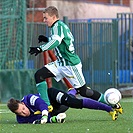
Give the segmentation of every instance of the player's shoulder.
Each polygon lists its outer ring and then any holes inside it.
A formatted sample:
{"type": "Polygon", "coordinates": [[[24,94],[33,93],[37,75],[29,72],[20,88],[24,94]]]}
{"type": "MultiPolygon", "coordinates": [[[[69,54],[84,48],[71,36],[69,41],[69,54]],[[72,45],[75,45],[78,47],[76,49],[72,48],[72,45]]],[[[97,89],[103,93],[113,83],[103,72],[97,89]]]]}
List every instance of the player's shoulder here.
{"type": "Polygon", "coordinates": [[[39,94],[27,94],[29,95],[25,95],[22,99],[21,101],[23,101],[21,102],[27,101],[34,97],[40,97],[39,94]]]}
{"type": "Polygon", "coordinates": [[[59,27],[63,27],[68,28],[68,27],[63,21],[59,20],[55,23],[55,26],[59,27]]]}
{"type": "Polygon", "coordinates": [[[38,94],[30,94],[26,97],[31,98],[39,98],[41,96],[38,94]]]}

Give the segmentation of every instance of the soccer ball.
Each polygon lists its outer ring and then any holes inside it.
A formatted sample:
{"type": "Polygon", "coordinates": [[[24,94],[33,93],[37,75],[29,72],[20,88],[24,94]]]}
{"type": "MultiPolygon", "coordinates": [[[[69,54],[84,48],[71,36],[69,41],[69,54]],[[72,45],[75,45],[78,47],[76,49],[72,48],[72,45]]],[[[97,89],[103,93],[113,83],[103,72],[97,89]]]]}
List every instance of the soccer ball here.
{"type": "Polygon", "coordinates": [[[121,100],[122,96],[119,90],[115,88],[110,88],[106,90],[104,94],[104,99],[106,102],[107,103],[113,105],[117,104],[120,100],[121,100]]]}

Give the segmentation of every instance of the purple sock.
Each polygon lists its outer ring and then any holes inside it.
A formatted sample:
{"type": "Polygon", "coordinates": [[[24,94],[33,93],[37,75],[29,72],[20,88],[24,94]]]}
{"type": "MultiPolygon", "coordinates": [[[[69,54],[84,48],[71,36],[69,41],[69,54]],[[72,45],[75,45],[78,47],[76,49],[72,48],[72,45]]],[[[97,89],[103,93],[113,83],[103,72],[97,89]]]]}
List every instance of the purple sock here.
{"type": "Polygon", "coordinates": [[[70,94],[75,96],[77,92],[75,89],[72,89],[68,91],[67,94],[70,94]]]}
{"type": "Polygon", "coordinates": [[[83,101],[83,108],[93,109],[97,110],[101,110],[109,112],[112,111],[112,107],[105,104],[99,102],[95,100],[88,98],[84,98],[83,101]]]}

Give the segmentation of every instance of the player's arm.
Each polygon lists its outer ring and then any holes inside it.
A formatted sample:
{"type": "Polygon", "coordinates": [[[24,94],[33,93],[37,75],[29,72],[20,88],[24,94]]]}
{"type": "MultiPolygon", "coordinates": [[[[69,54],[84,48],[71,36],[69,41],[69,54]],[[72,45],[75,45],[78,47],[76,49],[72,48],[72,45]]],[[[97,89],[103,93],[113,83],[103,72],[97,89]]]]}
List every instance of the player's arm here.
{"type": "Polygon", "coordinates": [[[40,46],[40,47],[42,50],[43,51],[50,50],[58,46],[58,44],[59,46],[61,42],[64,37],[63,29],[64,28],[60,25],[57,26],[58,23],[54,25],[51,30],[52,34],[51,38],[50,36],[49,38],[49,42],[40,46]]]}
{"type": "Polygon", "coordinates": [[[51,50],[53,49],[60,44],[61,38],[57,35],[53,35],[51,38],[51,40],[49,42],[38,47],[30,47],[30,51],[28,52],[32,55],[33,54],[35,54],[35,56],[42,52],[42,51],[51,50]],[[58,41],[57,39],[58,37],[58,41]],[[60,40],[60,41],[59,42],[59,40],[60,40]]]}
{"type": "Polygon", "coordinates": [[[38,47],[30,47],[30,49],[29,53],[31,54],[35,54],[35,56],[42,52],[42,51],[51,50],[58,46],[58,44],[59,46],[61,42],[64,37],[63,31],[61,30],[63,30],[62,26],[58,26],[53,29],[55,30],[52,30],[53,34],[52,36],[48,38],[48,42],[38,47]]]}
{"type": "Polygon", "coordinates": [[[37,110],[41,111],[42,116],[41,120],[41,124],[45,124],[47,122],[48,116],[48,106],[45,102],[45,101],[40,98],[39,96],[33,95],[29,95],[29,98],[28,98],[30,102],[30,105],[35,107],[37,110]]]}
{"type": "Polygon", "coordinates": [[[30,123],[32,124],[34,121],[39,120],[43,117],[40,115],[33,115],[28,117],[24,117],[19,115],[16,116],[17,121],[19,124],[30,123]]]}

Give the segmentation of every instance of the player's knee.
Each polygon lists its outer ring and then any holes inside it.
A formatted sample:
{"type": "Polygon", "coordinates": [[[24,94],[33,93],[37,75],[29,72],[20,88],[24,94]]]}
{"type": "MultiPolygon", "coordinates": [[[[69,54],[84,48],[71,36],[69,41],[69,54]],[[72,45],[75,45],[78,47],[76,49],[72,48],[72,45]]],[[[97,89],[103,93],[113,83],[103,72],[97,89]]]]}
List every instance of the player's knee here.
{"type": "Polygon", "coordinates": [[[92,99],[97,100],[100,98],[101,94],[100,92],[99,94],[99,92],[95,90],[89,89],[84,85],[83,87],[82,85],[82,87],[78,89],[79,94],[84,97],[87,97],[92,99]]]}
{"type": "Polygon", "coordinates": [[[70,96],[69,96],[66,102],[68,104],[66,105],[72,108],[74,108],[81,109],[82,107],[82,100],[80,99],[74,98],[70,96]]]}
{"type": "Polygon", "coordinates": [[[41,70],[40,68],[39,71],[38,69],[34,75],[36,83],[39,83],[45,80],[45,78],[41,75],[43,74],[41,70]],[[42,77],[43,77],[43,78],[42,79],[42,77]]]}
{"type": "Polygon", "coordinates": [[[45,67],[42,68],[36,71],[35,76],[34,74],[36,83],[39,83],[43,81],[47,78],[51,77],[55,77],[55,75],[45,67]]]}
{"type": "Polygon", "coordinates": [[[85,84],[84,86],[83,86],[79,88],[78,89],[79,94],[82,96],[86,97],[90,97],[94,94],[93,90],[87,88],[85,84]]]}
{"type": "Polygon", "coordinates": [[[62,104],[72,108],[78,108],[78,109],[82,108],[82,100],[80,99],[78,99],[67,94],[64,94],[61,99],[61,102],[62,104]]]}

